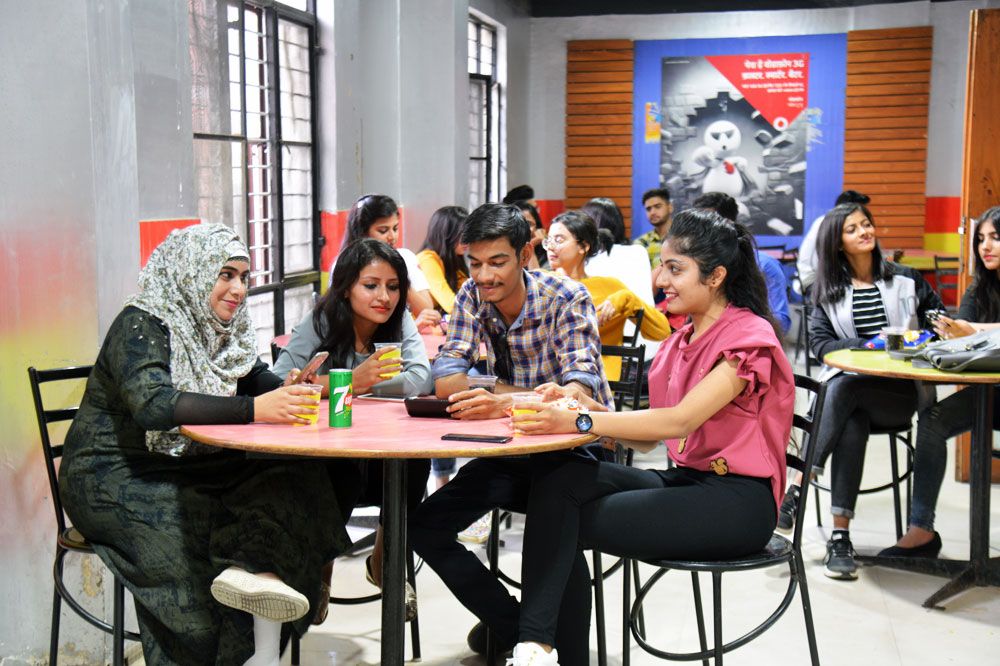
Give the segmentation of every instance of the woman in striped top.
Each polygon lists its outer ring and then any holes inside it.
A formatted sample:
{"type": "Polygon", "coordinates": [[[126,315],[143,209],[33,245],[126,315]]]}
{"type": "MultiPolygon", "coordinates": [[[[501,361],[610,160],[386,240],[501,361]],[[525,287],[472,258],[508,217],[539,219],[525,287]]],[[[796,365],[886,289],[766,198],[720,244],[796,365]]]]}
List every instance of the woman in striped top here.
{"type": "MultiPolygon", "coordinates": [[[[886,326],[919,327],[927,310],[943,307],[938,296],[917,270],[885,261],[876,238],[874,222],[868,209],[859,203],[837,205],[824,218],[818,241],[819,266],[814,291],[817,305],[810,320],[811,349],[818,359],[836,349],[859,347],[886,326]]],[[[830,485],[834,529],[824,562],[828,577],[851,580],[857,577],[857,566],[848,530],[860,486],[866,446],[871,429],[897,427],[910,422],[918,406],[934,402],[933,388],[924,392],[914,381],[847,374],[826,366],[820,378],[828,381],[822,424],[815,440],[818,447],[816,471],[821,471],[828,457],[834,452],[830,485]]],[[[799,488],[794,484],[786,495],[778,526],[790,527],[799,488]]]]}

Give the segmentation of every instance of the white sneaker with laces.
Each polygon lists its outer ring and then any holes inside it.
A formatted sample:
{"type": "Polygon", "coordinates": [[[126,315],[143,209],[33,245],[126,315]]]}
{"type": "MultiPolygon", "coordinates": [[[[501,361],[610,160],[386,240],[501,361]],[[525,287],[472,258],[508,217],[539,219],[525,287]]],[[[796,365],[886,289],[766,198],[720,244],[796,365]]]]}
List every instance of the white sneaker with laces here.
{"type": "Polygon", "coordinates": [[[211,594],[221,604],[244,611],[261,618],[278,622],[290,622],[303,616],[309,611],[309,603],[306,597],[276,577],[262,574],[254,574],[234,566],[230,566],[216,577],[211,584],[211,594]]]}
{"type": "Polygon", "coordinates": [[[507,659],[506,666],[558,666],[558,654],[556,648],[547,653],[540,644],[530,642],[520,642],[514,648],[511,657],[507,659]]]}
{"type": "Polygon", "coordinates": [[[464,530],[459,533],[457,537],[460,541],[471,543],[482,544],[488,540],[492,525],[492,511],[481,517],[464,530]]]}

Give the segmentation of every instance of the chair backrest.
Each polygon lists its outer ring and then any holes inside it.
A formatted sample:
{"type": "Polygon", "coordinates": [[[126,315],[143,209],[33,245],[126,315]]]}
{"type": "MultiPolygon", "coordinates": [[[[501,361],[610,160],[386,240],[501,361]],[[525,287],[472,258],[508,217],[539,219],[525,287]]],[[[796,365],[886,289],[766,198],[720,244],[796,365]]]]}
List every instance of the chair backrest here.
{"type": "Polygon", "coordinates": [[[48,424],[73,419],[78,410],[78,406],[56,409],[45,409],[43,402],[41,385],[50,382],[86,379],[94,366],[88,365],[41,370],[29,366],[28,371],[34,405],[36,414],[53,504],[60,534],[67,528],[58,486],[58,477],[55,460],[62,456],[63,444],[52,445],[48,424]]]}
{"type": "Polygon", "coordinates": [[[635,328],[631,335],[627,335],[623,336],[623,341],[622,346],[633,347],[637,345],[641,326],[645,312],[643,309],[636,312],[633,318],[635,328]]]}
{"type": "Polygon", "coordinates": [[[620,357],[622,361],[620,379],[616,381],[609,381],[609,385],[614,396],[616,411],[621,411],[624,405],[633,410],[639,409],[644,373],[644,363],[645,349],[643,345],[627,346],[602,345],[602,356],[613,356],[620,357]]]}
{"type": "Polygon", "coordinates": [[[946,290],[954,290],[957,295],[958,285],[958,277],[960,261],[958,256],[942,256],[936,255],[933,257],[934,263],[934,272],[938,295],[943,297],[942,291],[946,290]]]}
{"type": "Polygon", "coordinates": [[[809,494],[816,451],[816,447],[812,445],[813,436],[819,431],[822,415],[827,383],[818,381],[806,375],[794,374],[795,388],[804,390],[809,398],[801,403],[801,414],[798,409],[793,417],[793,431],[798,431],[800,438],[798,449],[801,456],[791,452],[786,453],[786,464],[802,473],[799,501],[796,510],[793,543],[798,547],[801,542],[801,536],[805,515],[805,507],[809,494]]]}

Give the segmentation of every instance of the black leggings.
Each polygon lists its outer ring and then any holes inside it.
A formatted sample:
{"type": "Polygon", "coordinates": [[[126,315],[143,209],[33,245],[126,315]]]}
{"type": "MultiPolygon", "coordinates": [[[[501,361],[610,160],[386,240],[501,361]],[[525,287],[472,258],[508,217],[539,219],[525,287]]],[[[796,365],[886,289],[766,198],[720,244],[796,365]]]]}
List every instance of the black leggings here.
{"type": "MultiPolygon", "coordinates": [[[[555,645],[557,612],[569,586],[589,587],[590,582],[581,549],[592,548],[614,555],[640,559],[715,559],[737,557],[757,552],[768,543],[776,523],[776,508],[769,480],[730,474],[724,476],[684,468],[645,470],[612,463],[572,459],[555,469],[538,468],[529,499],[522,560],[522,598],[519,622],[519,640],[555,645]]],[[[585,625],[578,633],[583,641],[589,640],[585,625]]]]}

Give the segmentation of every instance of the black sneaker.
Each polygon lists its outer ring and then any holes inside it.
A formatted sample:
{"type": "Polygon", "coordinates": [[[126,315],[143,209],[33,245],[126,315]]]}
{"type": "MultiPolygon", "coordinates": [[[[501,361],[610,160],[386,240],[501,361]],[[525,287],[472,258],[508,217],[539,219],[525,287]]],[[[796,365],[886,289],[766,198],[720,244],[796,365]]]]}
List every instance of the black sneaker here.
{"type": "Polygon", "coordinates": [[[784,499],[780,507],[777,523],[777,529],[786,532],[791,530],[794,526],[795,516],[797,511],[800,494],[800,488],[796,485],[791,485],[786,492],[784,499]]]}
{"type": "MultiPolygon", "coordinates": [[[[467,637],[467,642],[470,649],[474,652],[481,655],[486,656],[487,648],[486,628],[484,623],[480,621],[471,629],[467,637]]],[[[511,651],[514,648],[515,640],[505,645],[500,636],[495,636],[497,654],[502,655],[511,651]]]]}
{"type": "Polygon", "coordinates": [[[824,560],[824,572],[827,577],[842,580],[853,580],[857,578],[857,563],[855,559],[855,552],[849,537],[839,537],[831,539],[827,542],[827,551],[824,560]]]}

